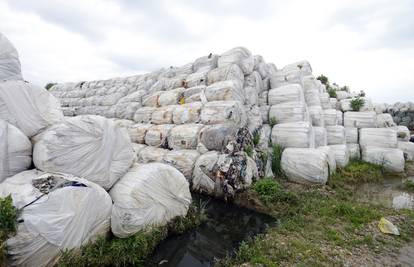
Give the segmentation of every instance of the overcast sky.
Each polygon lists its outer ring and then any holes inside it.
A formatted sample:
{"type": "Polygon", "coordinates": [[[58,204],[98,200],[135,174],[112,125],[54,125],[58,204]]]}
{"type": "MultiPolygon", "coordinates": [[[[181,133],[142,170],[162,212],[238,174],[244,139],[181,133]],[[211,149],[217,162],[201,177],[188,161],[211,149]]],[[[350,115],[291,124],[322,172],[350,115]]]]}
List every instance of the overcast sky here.
{"type": "Polygon", "coordinates": [[[14,44],[19,52],[25,79],[40,85],[51,81],[56,82],[102,79],[152,71],[162,67],[183,65],[211,52],[219,54],[235,46],[245,46],[254,54],[261,54],[266,61],[275,63],[278,68],[295,61],[306,59],[310,61],[315,75],[324,74],[341,85],[348,85],[355,91],[364,90],[375,102],[414,101],[414,0],[394,0],[390,1],[372,0],[354,1],[320,0],[306,1],[288,0],[227,0],[218,1],[184,0],[180,1],[156,0],[117,0],[0,0],[0,29],[14,44]]]}

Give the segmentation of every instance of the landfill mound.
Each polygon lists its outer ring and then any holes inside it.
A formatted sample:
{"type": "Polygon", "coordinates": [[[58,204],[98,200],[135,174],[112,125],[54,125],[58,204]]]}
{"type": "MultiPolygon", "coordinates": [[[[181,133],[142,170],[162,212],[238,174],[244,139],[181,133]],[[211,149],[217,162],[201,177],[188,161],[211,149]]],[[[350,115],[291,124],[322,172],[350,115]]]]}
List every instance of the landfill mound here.
{"type": "Polygon", "coordinates": [[[255,179],[272,175],[271,159],[278,156],[270,154],[271,146],[277,145],[285,149],[280,165],[288,179],[302,183],[326,183],[337,167],[345,167],[352,158],[383,165],[391,171],[404,172],[404,161],[413,158],[414,144],[408,142],[411,134],[406,126],[396,126],[392,117],[381,104],[375,104],[363,94],[350,92],[349,88],[330,85],[313,75],[310,63],[305,60],[293,63],[278,69],[274,63],[266,63],[262,56],[252,54],[247,48],[237,47],[218,55],[211,53],[179,67],[171,67],[140,75],[104,80],[57,84],[50,89],[51,93],[60,99],[65,116],[93,114],[112,118],[129,131],[139,163],[160,162],[171,164],[184,173],[194,190],[204,192],[217,197],[228,197],[249,186],[255,179]]]}

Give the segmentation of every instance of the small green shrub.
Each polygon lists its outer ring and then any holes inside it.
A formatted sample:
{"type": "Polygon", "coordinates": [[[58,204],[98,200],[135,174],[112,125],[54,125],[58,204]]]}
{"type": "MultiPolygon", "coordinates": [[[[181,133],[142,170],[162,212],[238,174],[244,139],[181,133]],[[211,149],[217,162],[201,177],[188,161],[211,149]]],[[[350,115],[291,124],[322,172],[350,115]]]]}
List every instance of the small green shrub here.
{"type": "Polygon", "coordinates": [[[281,166],[281,161],[283,150],[284,150],[282,146],[278,145],[274,145],[272,146],[271,161],[271,165],[273,173],[276,176],[283,177],[283,172],[281,166]]]}
{"type": "Polygon", "coordinates": [[[362,98],[358,96],[358,97],[352,99],[350,103],[351,107],[353,111],[360,111],[360,109],[364,106],[365,102],[366,101],[362,98]]]}
{"type": "Polygon", "coordinates": [[[57,84],[55,83],[48,83],[45,85],[45,89],[48,90],[54,86],[55,85],[57,84]]]}
{"type": "Polygon", "coordinates": [[[355,185],[370,182],[377,182],[384,178],[384,173],[383,166],[361,161],[352,161],[344,168],[340,169],[333,175],[331,177],[328,182],[332,187],[336,188],[340,188],[346,185],[355,185]]]}
{"type": "Polygon", "coordinates": [[[327,85],[329,84],[329,80],[328,77],[327,77],[322,74],[321,75],[317,77],[317,80],[321,81],[322,84],[327,85]]]}
{"type": "Polygon", "coordinates": [[[331,98],[336,98],[337,96],[336,90],[333,88],[329,87],[327,90],[328,93],[331,98]]]}
{"type": "Polygon", "coordinates": [[[253,157],[254,150],[252,146],[250,145],[246,145],[248,146],[245,146],[244,150],[249,157],[253,157]]]}
{"type": "Polygon", "coordinates": [[[255,147],[256,146],[259,144],[261,136],[259,131],[255,131],[253,135],[253,137],[252,141],[255,147]]]}
{"type": "Polygon", "coordinates": [[[294,193],[283,190],[280,185],[277,181],[271,178],[265,178],[260,180],[255,183],[253,188],[255,192],[259,195],[259,197],[265,204],[269,204],[273,203],[274,204],[280,202],[295,203],[298,201],[298,197],[294,193]]]}
{"type": "Polygon", "coordinates": [[[407,190],[408,191],[414,192],[414,181],[410,180],[406,180],[403,184],[403,189],[407,190]]]}
{"type": "Polygon", "coordinates": [[[269,124],[272,129],[277,123],[277,119],[274,117],[273,117],[269,119],[269,124]]]}
{"type": "Polygon", "coordinates": [[[18,215],[18,211],[13,205],[12,198],[10,195],[5,198],[0,198],[0,266],[5,266],[6,264],[7,248],[5,242],[9,236],[16,232],[16,224],[18,215]]]}

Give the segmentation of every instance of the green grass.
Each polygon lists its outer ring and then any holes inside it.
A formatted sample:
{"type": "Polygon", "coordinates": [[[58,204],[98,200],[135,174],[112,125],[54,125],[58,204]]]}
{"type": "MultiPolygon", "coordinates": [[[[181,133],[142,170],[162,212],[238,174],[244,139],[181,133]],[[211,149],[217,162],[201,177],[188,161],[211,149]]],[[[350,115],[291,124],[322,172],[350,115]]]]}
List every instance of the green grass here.
{"type": "Polygon", "coordinates": [[[403,185],[403,189],[407,191],[414,192],[414,181],[408,180],[404,182],[403,185]]]}
{"type": "Polygon", "coordinates": [[[333,88],[329,87],[327,90],[328,94],[329,94],[330,98],[336,98],[337,96],[336,90],[333,88]]]}
{"type": "Polygon", "coordinates": [[[151,228],[137,233],[127,238],[118,238],[113,236],[101,237],[94,243],[89,243],[77,250],[76,249],[64,251],[58,265],[63,267],[68,266],[146,266],[147,257],[151,254],[156,246],[169,235],[181,234],[198,226],[206,219],[205,208],[205,204],[201,202],[197,203],[193,203],[190,207],[186,217],[177,217],[165,226],[151,228]]]}
{"type": "Polygon", "coordinates": [[[277,123],[277,118],[273,117],[269,119],[269,124],[272,129],[277,123]]]}
{"type": "Polygon", "coordinates": [[[5,198],[0,198],[0,254],[1,252],[0,259],[0,266],[6,266],[7,247],[5,242],[10,236],[16,232],[16,224],[18,215],[18,211],[13,205],[12,199],[10,195],[5,198]]]}
{"type": "Polygon", "coordinates": [[[265,178],[260,180],[259,180],[253,185],[253,189],[258,195],[261,200],[267,205],[272,204],[276,204],[282,202],[292,203],[296,203],[299,197],[295,193],[286,191],[282,189],[280,185],[275,179],[271,178],[265,178]]]}
{"type": "Polygon", "coordinates": [[[218,266],[237,266],[247,262],[252,265],[275,266],[341,266],[354,248],[367,249],[372,253],[385,253],[393,251],[414,238],[414,212],[406,210],[397,211],[383,206],[360,202],[356,198],[354,192],[355,186],[365,182],[373,182],[383,180],[385,174],[380,166],[362,162],[354,161],[346,168],[339,170],[327,190],[319,187],[292,185],[288,183],[280,184],[269,178],[258,181],[253,185],[251,197],[255,195],[272,209],[268,213],[281,220],[279,225],[268,229],[266,234],[257,236],[253,239],[243,242],[233,257],[228,257],[220,261],[218,266]],[[381,217],[402,215],[405,219],[398,225],[401,235],[400,237],[380,234],[377,228],[377,223],[381,217]],[[295,194],[295,201],[290,201],[283,198],[289,194],[295,194]]]}
{"type": "Polygon", "coordinates": [[[244,151],[249,157],[253,157],[254,149],[251,145],[247,145],[246,147],[245,145],[244,151]]]}
{"type": "Polygon", "coordinates": [[[271,159],[271,165],[273,173],[276,177],[284,177],[281,165],[281,161],[282,155],[284,148],[279,145],[274,145],[272,146],[271,159]]]}
{"type": "Polygon", "coordinates": [[[260,140],[260,133],[259,131],[255,131],[253,135],[253,140],[252,138],[253,144],[255,147],[259,144],[260,140]]]}

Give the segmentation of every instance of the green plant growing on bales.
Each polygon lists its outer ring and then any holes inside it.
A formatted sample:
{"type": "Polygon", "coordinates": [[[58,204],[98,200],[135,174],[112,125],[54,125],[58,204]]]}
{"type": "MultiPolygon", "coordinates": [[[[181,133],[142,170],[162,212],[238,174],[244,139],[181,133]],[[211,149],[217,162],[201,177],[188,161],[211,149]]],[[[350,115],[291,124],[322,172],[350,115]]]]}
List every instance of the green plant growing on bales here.
{"type": "Polygon", "coordinates": [[[414,181],[410,180],[406,180],[403,184],[403,189],[407,191],[414,192],[414,181]]]}
{"type": "Polygon", "coordinates": [[[277,118],[275,117],[273,117],[269,119],[269,124],[272,129],[277,123],[277,118]]]}
{"type": "Polygon", "coordinates": [[[296,203],[298,199],[296,194],[288,191],[283,190],[279,183],[275,180],[268,177],[257,181],[254,185],[253,190],[258,194],[260,199],[266,204],[273,204],[281,202],[296,203]]]}
{"type": "Polygon", "coordinates": [[[362,98],[358,96],[358,97],[352,99],[350,103],[351,107],[353,111],[360,111],[360,109],[364,106],[365,102],[366,101],[362,98]]]}
{"type": "Polygon", "coordinates": [[[321,74],[321,75],[317,77],[317,80],[321,81],[322,84],[327,85],[329,84],[329,80],[328,77],[324,76],[326,75],[321,74]]]}
{"type": "Polygon", "coordinates": [[[6,266],[6,260],[7,252],[6,241],[10,236],[16,232],[16,224],[18,215],[18,211],[13,205],[12,199],[10,195],[5,198],[0,198],[0,254],[1,252],[0,259],[0,266],[6,266]]]}
{"type": "Polygon", "coordinates": [[[253,156],[254,150],[252,146],[253,145],[249,145],[245,146],[244,150],[246,154],[250,157],[251,157],[253,156]]]}
{"type": "Polygon", "coordinates": [[[330,98],[336,98],[337,96],[336,90],[333,88],[329,87],[327,90],[328,94],[329,94],[330,98]]]}
{"type": "Polygon", "coordinates": [[[281,166],[281,162],[282,154],[284,149],[282,146],[278,145],[274,145],[272,146],[271,159],[271,165],[273,173],[275,176],[282,177],[284,176],[283,173],[281,166]]]}
{"type": "Polygon", "coordinates": [[[95,242],[86,244],[79,249],[65,250],[57,265],[58,266],[140,266],[147,266],[146,262],[147,258],[153,251],[157,245],[169,235],[180,234],[195,228],[205,221],[206,217],[205,209],[206,203],[201,201],[198,203],[192,203],[186,217],[176,217],[165,226],[155,227],[144,230],[137,233],[132,236],[125,238],[118,238],[113,236],[101,237],[95,242]]]}
{"type": "Polygon", "coordinates": [[[55,85],[57,84],[55,83],[48,83],[45,85],[45,89],[48,90],[54,86],[55,85]]]}
{"type": "Polygon", "coordinates": [[[259,131],[255,131],[253,134],[253,138],[252,140],[255,147],[259,144],[260,140],[260,138],[261,136],[259,131]]]}

